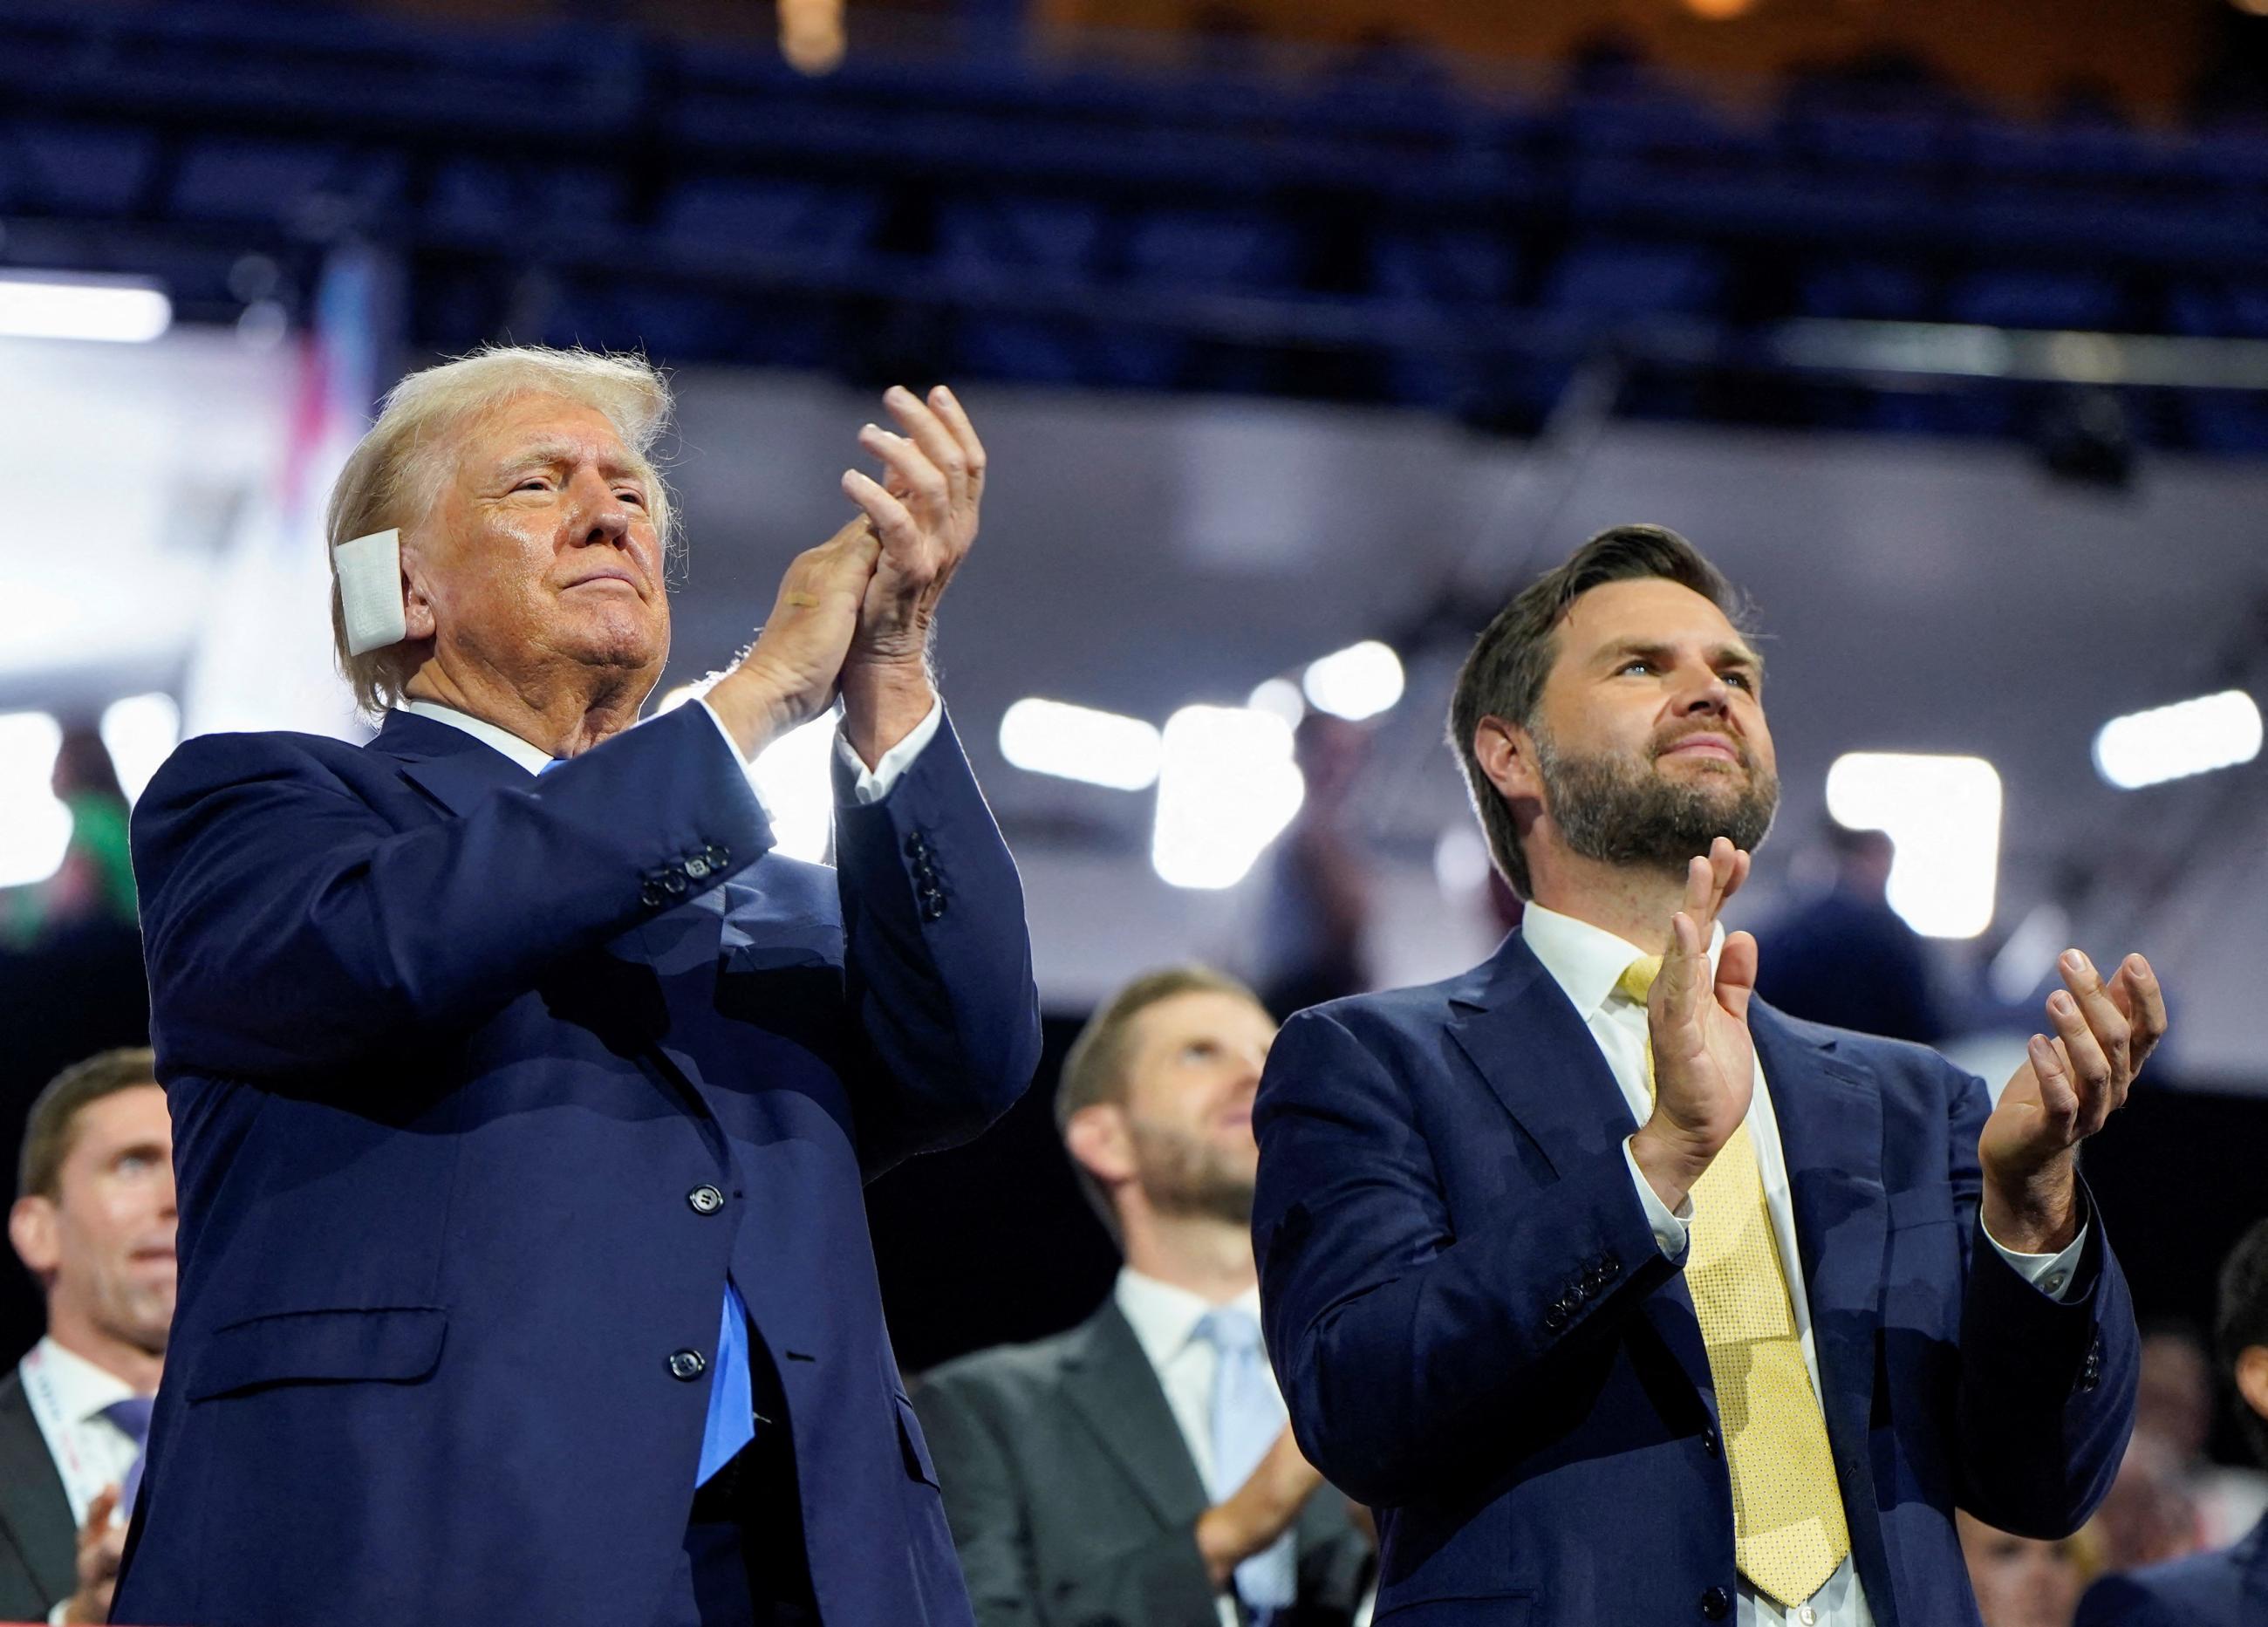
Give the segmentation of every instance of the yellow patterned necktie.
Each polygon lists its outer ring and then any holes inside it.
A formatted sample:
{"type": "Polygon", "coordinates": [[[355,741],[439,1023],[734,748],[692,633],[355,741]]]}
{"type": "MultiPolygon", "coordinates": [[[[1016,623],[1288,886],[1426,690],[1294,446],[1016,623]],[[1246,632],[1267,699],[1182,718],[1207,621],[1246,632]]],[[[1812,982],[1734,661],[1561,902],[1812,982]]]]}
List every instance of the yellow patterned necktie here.
{"type": "MultiPolygon", "coordinates": [[[[1822,1410],[1803,1358],[1752,1138],[1745,1122],[1690,1189],[1694,1211],[1684,1277],[1697,1311],[1714,1385],[1734,1508],[1737,1566],[1754,1586],[1789,1607],[1802,1603],[1829,1580],[1850,1552],[1849,1535],[1822,1410]]],[[[1624,971],[1616,988],[1642,1006],[1661,964],[1660,956],[1641,956],[1624,971]]],[[[1646,1049],[1648,1098],[1655,1087],[1650,1037],[1646,1049]]]]}

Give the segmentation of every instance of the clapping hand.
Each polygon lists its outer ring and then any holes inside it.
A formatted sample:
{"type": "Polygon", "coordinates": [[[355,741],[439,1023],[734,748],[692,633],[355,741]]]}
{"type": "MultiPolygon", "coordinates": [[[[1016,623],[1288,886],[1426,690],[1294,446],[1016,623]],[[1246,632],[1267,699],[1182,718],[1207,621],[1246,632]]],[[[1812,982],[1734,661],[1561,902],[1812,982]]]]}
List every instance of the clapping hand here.
{"type": "Polygon", "coordinates": [[[1746,931],[1727,936],[1712,975],[1707,953],[1719,911],[1748,878],[1751,856],[1719,836],[1706,857],[1690,861],[1684,905],[1672,918],[1672,935],[1647,1001],[1655,1083],[1653,1114],[1632,1139],[1631,1154],[1664,1204],[1674,1210],[1745,1118],[1754,1088],[1755,1046],[1746,1023],[1757,968],[1756,940],[1746,931]]]}
{"type": "Polygon", "coordinates": [[[1983,1220],[1990,1235],[2007,1248],[2026,1253],[2054,1253],[2069,1245],[2080,1224],[2076,1190],[2076,1148],[2124,1104],[2139,1068],[2167,1031],[2163,993],[2147,961],[2139,954],[2128,955],[2106,984],[2088,958],[2074,947],[2062,954],[2058,968],[2065,986],[2049,997],[2045,1008],[2053,1035],[2036,1034],[2029,1039],[2026,1062],[2013,1076],[1979,1137],[1978,1153],[1984,1177],[1983,1220]]]}

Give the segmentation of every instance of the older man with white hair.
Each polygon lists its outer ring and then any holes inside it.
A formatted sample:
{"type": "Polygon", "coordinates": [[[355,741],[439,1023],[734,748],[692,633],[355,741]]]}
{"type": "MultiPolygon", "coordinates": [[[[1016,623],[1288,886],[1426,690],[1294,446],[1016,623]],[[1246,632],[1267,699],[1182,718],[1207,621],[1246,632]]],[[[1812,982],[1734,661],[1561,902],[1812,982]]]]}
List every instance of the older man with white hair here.
{"type": "Polygon", "coordinates": [[[1036,1064],[1036,1006],[1017,875],[931,686],[926,646],[937,599],[976,536],[985,457],[952,393],[887,393],[895,429],[859,432],[883,477],[844,474],[858,519],[793,562],[755,643],[697,703],[639,722],[668,650],[669,499],[649,459],[671,404],[661,377],[636,357],[496,350],[415,374],[395,390],[333,493],[334,624],[347,675],[382,726],[366,747],[280,733],[194,739],[152,780],[134,821],[158,1066],[176,1128],[180,1304],[114,1620],[299,1627],[303,1623],[966,1623],[970,1616],[924,1443],[883,1329],[861,1183],[900,1158],[971,1135],[1017,1098],[1036,1064]],[[779,855],[744,769],[768,742],[841,701],[836,870],[779,855]]]}

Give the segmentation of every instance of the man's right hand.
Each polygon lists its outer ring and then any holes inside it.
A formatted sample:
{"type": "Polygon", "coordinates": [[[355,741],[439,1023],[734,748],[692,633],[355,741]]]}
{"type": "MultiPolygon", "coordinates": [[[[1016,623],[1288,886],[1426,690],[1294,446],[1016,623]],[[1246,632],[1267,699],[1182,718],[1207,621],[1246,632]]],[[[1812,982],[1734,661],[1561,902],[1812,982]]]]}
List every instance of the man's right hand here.
{"type": "Polygon", "coordinates": [[[77,1589],[64,1606],[60,1620],[68,1623],[103,1623],[108,1621],[127,1534],[126,1527],[114,1519],[122,1492],[114,1484],[99,1492],[91,1503],[85,1521],[77,1535],[77,1589]]]}
{"type": "Polygon", "coordinates": [[[1691,1187],[1744,1121],[1752,1094],[1756,1062],[1746,1019],[1757,971],[1757,943],[1747,931],[1727,935],[1712,978],[1707,953],[1719,913],[1749,874],[1750,856],[1720,836],[1712,843],[1710,856],[1690,861],[1683,908],[1673,917],[1671,939],[1649,997],[1649,1029],[1656,1078],[1653,1114],[1631,1138],[1631,1153],[1656,1194],[1672,1211],[1682,1206],[1691,1187]]]}
{"type": "Polygon", "coordinates": [[[1196,1541],[1215,1588],[1227,1587],[1238,1564],[1270,1546],[1294,1523],[1310,1495],[1324,1483],[1322,1475],[1307,1462],[1288,1427],[1245,1483],[1224,1502],[1205,1511],[1196,1523],[1196,1541]]]}
{"type": "Polygon", "coordinates": [[[844,660],[858,625],[859,611],[880,554],[880,540],[863,514],[847,524],[828,541],[795,557],[784,576],[773,611],[751,650],[704,696],[746,759],[752,759],[775,739],[825,711],[835,700],[844,660]]]}

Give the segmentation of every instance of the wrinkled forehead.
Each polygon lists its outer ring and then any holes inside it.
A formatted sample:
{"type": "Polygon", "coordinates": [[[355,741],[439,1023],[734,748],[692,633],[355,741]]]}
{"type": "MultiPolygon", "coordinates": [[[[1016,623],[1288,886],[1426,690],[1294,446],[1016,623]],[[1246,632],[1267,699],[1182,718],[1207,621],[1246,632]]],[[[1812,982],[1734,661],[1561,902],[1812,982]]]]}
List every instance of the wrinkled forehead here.
{"type": "Polygon", "coordinates": [[[649,460],[625,441],[615,423],[595,406],[558,396],[521,394],[472,410],[451,426],[446,436],[459,479],[476,481],[522,468],[592,464],[605,476],[632,476],[650,482],[653,473],[649,460]]]}
{"type": "Polygon", "coordinates": [[[1763,658],[1717,603],[1682,584],[1658,577],[1605,583],[1585,591],[1572,601],[1555,628],[1555,672],[1581,666],[1623,650],[1698,650],[1714,660],[1738,659],[1761,669],[1763,658]]]}
{"type": "Polygon", "coordinates": [[[1151,1004],[1136,1015],[1131,1061],[1138,1076],[1182,1046],[1203,1042],[1217,1042],[1235,1049],[1256,1043],[1264,1048],[1274,1037],[1275,1023],[1266,1011],[1248,998],[1228,990],[1197,990],[1176,993],[1151,1004]]]}

